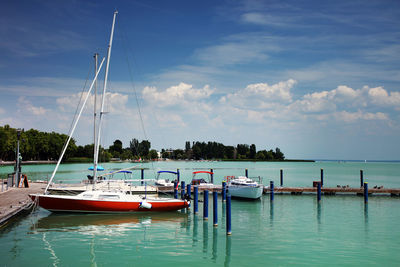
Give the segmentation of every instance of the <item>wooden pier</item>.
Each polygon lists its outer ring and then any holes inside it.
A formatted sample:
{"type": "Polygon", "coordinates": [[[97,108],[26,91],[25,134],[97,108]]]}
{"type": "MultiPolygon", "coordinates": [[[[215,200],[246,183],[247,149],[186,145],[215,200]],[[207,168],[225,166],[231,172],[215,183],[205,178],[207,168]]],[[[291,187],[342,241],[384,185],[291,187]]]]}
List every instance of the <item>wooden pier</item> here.
{"type": "MultiPolygon", "coordinates": [[[[322,194],[326,195],[347,194],[363,195],[364,191],[363,187],[356,188],[348,187],[322,187],[321,190],[322,194]]],[[[274,186],[274,194],[285,194],[300,195],[304,193],[315,194],[317,193],[317,187],[284,187],[274,186]]],[[[389,188],[368,188],[368,195],[383,195],[400,196],[400,188],[395,189],[389,188]]],[[[199,187],[199,192],[202,192],[207,189],[210,193],[214,191],[221,192],[222,190],[222,185],[214,185],[213,188],[205,187],[199,187]]],[[[172,194],[174,193],[173,187],[158,187],[158,192],[172,194]]],[[[264,187],[264,194],[270,194],[270,187],[264,187]]]]}
{"type": "MultiPolygon", "coordinates": [[[[348,194],[364,195],[364,188],[362,187],[357,188],[347,187],[321,187],[321,193],[325,195],[348,194]]],[[[281,194],[285,193],[289,194],[298,195],[305,193],[317,193],[317,187],[274,187],[274,194],[281,194]]],[[[395,189],[389,188],[368,188],[368,195],[383,195],[400,196],[400,188],[395,189]]],[[[270,188],[264,188],[264,193],[270,193],[270,188]]]]}
{"type": "Polygon", "coordinates": [[[42,183],[36,183],[30,182],[28,188],[20,188],[12,187],[5,191],[0,193],[0,227],[6,225],[9,220],[29,210],[32,202],[28,195],[35,193],[43,193],[45,188],[46,184],[42,183]]]}

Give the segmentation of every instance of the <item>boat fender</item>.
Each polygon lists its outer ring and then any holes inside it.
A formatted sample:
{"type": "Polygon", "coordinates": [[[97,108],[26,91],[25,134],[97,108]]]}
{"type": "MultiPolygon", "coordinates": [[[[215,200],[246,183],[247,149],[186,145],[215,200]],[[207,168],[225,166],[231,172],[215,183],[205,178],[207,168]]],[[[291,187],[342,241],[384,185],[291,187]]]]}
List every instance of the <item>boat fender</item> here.
{"type": "Polygon", "coordinates": [[[152,205],[149,203],[145,201],[141,201],[143,202],[140,202],[139,208],[151,209],[152,205]]]}

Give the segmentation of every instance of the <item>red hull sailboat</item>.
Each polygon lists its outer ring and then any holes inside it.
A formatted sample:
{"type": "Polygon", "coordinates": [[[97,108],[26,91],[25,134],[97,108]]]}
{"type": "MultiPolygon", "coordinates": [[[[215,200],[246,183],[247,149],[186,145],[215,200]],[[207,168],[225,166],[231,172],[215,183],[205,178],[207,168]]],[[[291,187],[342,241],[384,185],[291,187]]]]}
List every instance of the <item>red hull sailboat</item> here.
{"type": "MultiPolygon", "coordinates": [[[[95,137],[94,147],[93,188],[74,196],[60,195],[52,195],[48,194],[48,190],[62,159],[68,145],[93,87],[103,64],[104,57],[98,70],[96,69],[96,74],[84,101],[77,118],[73,125],[71,132],[47,186],[45,190],[44,194],[33,194],[29,197],[41,207],[53,212],[73,212],[96,213],[125,213],[147,211],[174,211],[189,207],[189,201],[170,198],[163,198],[155,196],[139,195],[133,195],[125,190],[95,190],[97,178],[99,148],[102,120],[104,113],[104,98],[106,94],[108,71],[115,21],[117,13],[116,11],[114,14],[110,40],[108,48],[104,83],[97,139],[95,137]]],[[[96,115],[94,121],[96,121],[96,115]]]]}

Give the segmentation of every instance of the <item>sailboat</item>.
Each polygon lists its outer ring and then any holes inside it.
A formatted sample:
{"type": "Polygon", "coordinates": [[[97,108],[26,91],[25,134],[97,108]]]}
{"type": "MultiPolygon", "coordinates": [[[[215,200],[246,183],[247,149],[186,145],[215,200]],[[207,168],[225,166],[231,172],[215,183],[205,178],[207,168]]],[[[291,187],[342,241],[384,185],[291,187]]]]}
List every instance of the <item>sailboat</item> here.
{"type": "MultiPolygon", "coordinates": [[[[31,199],[41,207],[53,212],[72,212],[95,213],[125,213],[145,211],[174,211],[189,207],[189,202],[185,200],[157,197],[159,196],[135,195],[128,191],[115,189],[111,190],[97,189],[95,181],[92,188],[76,195],[71,196],[67,195],[55,195],[49,194],[49,187],[52,182],[63,157],[74,132],[77,124],[93,87],[96,82],[100,71],[103,65],[105,58],[103,58],[92,82],[77,118],[74,123],[70,134],[55,168],[43,194],[33,194],[29,195],[31,199]]],[[[116,10],[114,13],[109,44],[108,48],[104,82],[100,115],[98,128],[97,141],[95,144],[93,174],[93,179],[97,181],[98,160],[102,121],[104,110],[104,105],[107,85],[109,65],[116,17],[118,12],[116,10]]]]}

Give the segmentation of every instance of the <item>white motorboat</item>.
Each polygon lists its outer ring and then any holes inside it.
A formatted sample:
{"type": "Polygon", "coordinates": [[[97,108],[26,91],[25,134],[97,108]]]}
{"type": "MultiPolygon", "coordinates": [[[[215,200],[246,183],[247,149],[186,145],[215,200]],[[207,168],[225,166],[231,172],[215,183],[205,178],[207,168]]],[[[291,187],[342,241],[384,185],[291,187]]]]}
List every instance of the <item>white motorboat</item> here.
{"type": "Polygon", "coordinates": [[[244,198],[249,199],[258,199],[262,196],[263,192],[263,186],[261,182],[261,178],[260,177],[256,178],[260,181],[259,182],[244,176],[237,176],[239,177],[232,176],[228,176],[226,177],[227,183],[227,187],[229,192],[232,197],[244,198]]]}

